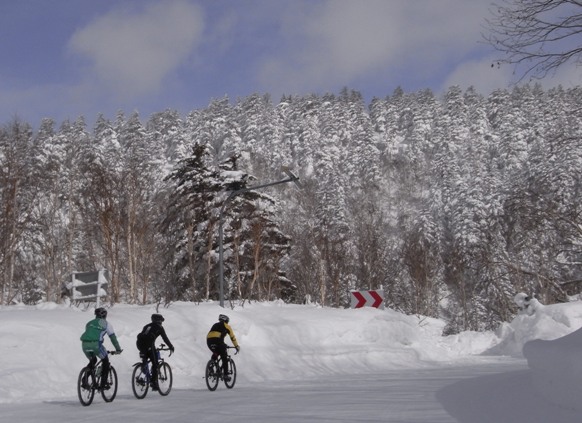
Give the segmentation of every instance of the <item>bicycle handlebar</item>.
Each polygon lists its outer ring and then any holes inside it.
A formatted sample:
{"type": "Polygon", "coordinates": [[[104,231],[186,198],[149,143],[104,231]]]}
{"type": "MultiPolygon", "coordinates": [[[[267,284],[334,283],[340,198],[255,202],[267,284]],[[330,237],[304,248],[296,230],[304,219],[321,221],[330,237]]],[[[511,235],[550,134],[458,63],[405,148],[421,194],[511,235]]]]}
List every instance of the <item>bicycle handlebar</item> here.
{"type": "Polygon", "coordinates": [[[172,349],[168,347],[164,344],[160,344],[160,346],[158,347],[156,347],[156,351],[170,351],[170,357],[172,354],[172,349]]]}

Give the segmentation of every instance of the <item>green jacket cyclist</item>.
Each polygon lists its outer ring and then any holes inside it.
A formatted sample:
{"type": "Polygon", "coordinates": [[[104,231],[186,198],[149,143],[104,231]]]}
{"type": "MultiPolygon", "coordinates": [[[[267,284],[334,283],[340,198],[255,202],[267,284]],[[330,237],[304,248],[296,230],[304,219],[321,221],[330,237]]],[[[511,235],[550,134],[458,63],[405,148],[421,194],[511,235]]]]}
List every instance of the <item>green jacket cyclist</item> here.
{"type": "MultiPolygon", "coordinates": [[[[107,333],[118,354],[122,351],[116,336],[112,325],[106,320],[107,316],[107,311],[104,307],[95,308],[95,318],[87,323],[84,332],[80,338],[82,342],[82,349],[87,358],[90,360],[89,365],[92,368],[96,363],[98,358],[102,359],[102,375],[108,375],[110,366],[107,350],[103,344],[104,338],[107,333]]],[[[100,389],[106,389],[107,377],[102,377],[100,389]]]]}

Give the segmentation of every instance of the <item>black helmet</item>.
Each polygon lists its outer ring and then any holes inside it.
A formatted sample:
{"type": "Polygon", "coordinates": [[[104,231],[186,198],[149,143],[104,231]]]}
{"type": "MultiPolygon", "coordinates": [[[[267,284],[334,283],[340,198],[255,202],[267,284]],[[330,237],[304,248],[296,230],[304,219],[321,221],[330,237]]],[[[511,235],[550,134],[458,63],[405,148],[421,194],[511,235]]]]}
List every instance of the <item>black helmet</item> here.
{"type": "Polygon", "coordinates": [[[95,309],[95,315],[97,318],[101,318],[105,319],[107,316],[107,311],[105,308],[101,307],[95,309]]]}
{"type": "Polygon", "coordinates": [[[161,323],[165,320],[163,316],[160,314],[152,314],[151,317],[151,321],[154,323],[161,323]]]}
{"type": "Polygon", "coordinates": [[[227,315],[221,314],[220,314],[218,318],[219,321],[222,321],[226,323],[229,323],[229,317],[227,315]]]}

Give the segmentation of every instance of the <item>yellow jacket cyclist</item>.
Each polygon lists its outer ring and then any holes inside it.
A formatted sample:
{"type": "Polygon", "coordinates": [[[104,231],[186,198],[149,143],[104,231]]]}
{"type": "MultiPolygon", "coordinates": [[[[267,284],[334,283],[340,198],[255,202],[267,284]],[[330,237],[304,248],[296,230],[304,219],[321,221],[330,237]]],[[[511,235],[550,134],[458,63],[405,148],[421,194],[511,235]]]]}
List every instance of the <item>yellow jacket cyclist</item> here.
{"type": "Polygon", "coordinates": [[[212,352],[212,359],[216,359],[219,355],[222,360],[224,378],[228,382],[230,378],[227,373],[228,372],[227,353],[227,346],[224,340],[228,334],[234,347],[236,348],[237,352],[240,351],[240,347],[235,336],[234,332],[229,324],[229,317],[223,314],[220,314],[218,319],[219,321],[212,326],[207,336],[207,346],[212,352]]]}

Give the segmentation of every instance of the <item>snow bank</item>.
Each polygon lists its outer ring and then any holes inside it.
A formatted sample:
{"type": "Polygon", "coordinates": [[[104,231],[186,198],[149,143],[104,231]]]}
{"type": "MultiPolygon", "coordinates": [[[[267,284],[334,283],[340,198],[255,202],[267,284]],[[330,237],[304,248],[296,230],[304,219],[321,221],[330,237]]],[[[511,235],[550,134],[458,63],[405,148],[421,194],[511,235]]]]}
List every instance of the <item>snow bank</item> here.
{"type": "Polygon", "coordinates": [[[582,302],[576,300],[576,302],[543,306],[539,305],[536,312],[530,315],[526,314],[519,314],[509,323],[502,323],[495,333],[499,340],[492,348],[489,349],[484,353],[494,355],[507,355],[520,358],[523,357],[523,347],[529,341],[538,339],[545,340],[553,340],[568,335],[582,326],[582,302]]]}
{"type": "MultiPolygon", "coordinates": [[[[175,303],[167,308],[151,306],[116,305],[110,308],[108,319],[113,325],[124,353],[111,358],[120,378],[120,392],[131,394],[130,380],[132,364],[139,360],[135,342],[137,334],[155,312],[161,312],[166,318],[164,326],[177,351],[168,360],[174,370],[174,386],[178,389],[205,389],[203,377],[205,365],[210,355],[205,342],[207,331],[222,311],[228,314],[242,349],[235,358],[239,372],[238,384],[275,380],[297,380],[331,374],[365,374],[405,368],[422,368],[483,362],[490,355],[509,355],[523,358],[522,346],[534,339],[550,340],[573,334],[556,344],[544,343],[538,348],[536,342],[526,349],[533,371],[541,372],[548,368],[550,355],[559,356],[564,368],[558,379],[550,381],[539,375],[541,390],[551,382],[555,385],[569,376],[580,378],[580,369],[574,364],[580,337],[576,331],[582,324],[582,303],[547,306],[530,316],[520,315],[496,332],[466,332],[452,336],[441,337],[444,321],[418,316],[407,316],[388,309],[334,309],[308,305],[287,305],[281,302],[247,304],[230,309],[221,309],[216,302],[199,304],[175,303]],[[577,373],[568,375],[567,368],[574,368],[577,373]]],[[[64,305],[42,304],[37,306],[20,306],[0,307],[0,353],[3,359],[0,368],[0,403],[19,402],[76,397],[76,383],[78,372],[86,363],[79,340],[87,321],[93,318],[92,311],[64,305]]]]}
{"type": "Polygon", "coordinates": [[[511,323],[503,324],[498,331],[499,343],[489,350],[486,354],[506,354],[517,357],[525,357],[532,374],[532,380],[538,392],[552,402],[559,405],[582,410],[582,328],[582,302],[577,301],[570,303],[536,307],[536,311],[530,315],[526,313],[518,315],[511,323]]]}
{"type": "MultiPolygon", "coordinates": [[[[532,372],[532,379],[537,390],[553,403],[582,411],[582,329],[578,329],[571,333],[557,338],[555,334],[527,342],[523,348],[523,353],[532,372]]],[[[577,318],[582,312],[582,308],[579,303],[575,303],[574,307],[567,310],[576,312],[577,318]]],[[[562,314],[557,316],[565,318],[564,326],[570,328],[570,316],[562,314]]],[[[579,321],[574,326],[580,327],[579,321]]]]}

